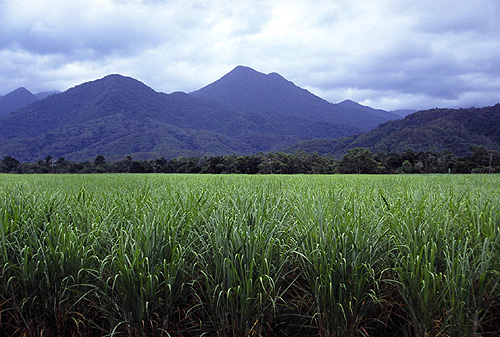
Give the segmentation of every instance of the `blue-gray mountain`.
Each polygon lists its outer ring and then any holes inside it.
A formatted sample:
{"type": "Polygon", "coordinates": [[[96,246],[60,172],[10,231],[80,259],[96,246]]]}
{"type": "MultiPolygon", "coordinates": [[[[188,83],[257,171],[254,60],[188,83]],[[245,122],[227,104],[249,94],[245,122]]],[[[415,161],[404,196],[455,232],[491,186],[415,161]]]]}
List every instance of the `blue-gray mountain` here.
{"type": "Polygon", "coordinates": [[[12,112],[28,105],[29,104],[38,100],[39,99],[25,88],[21,87],[9,93],[4,96],[0,96],[0,116],[7,115],[12,112]]]}
{"type": "Polygon", "coordinates": [[[415,152],[438,151],[449,151],[458,156],[464,156],[471,153],[471,147],[479,146],[489,150],[500,151],[500,103],[494,106],[479,108],[457,109],[435,109],[416,112],[400,120],[387,122],[368,132],[335,140],[329,139],[316,139],[300,143],[284,149],[285,153],[299,151],[313,152],[324,155],[331,154],[339,157],[351,148],[362,147],[375,152],[396,152],[400,153],[406,150],[411,150],[415,152]]]}
{"type": "Polygon", "coordinates": [[[297,86],[276,73],[264,74],[243,66],[239,66],[220,79],[199,90],[191,93],[193,96],[212,100],[229,109],[241,111],[248,111],[263,114],[276,113],[308,119],[312,121],[320,121],[355,128],[360,132],[370,130],[383,122],[400,118],[401,116],[382,110],[373,109],[348,100],[338,104],[333,104],[297,86]]]}
{"type": "Polygon", "coordinates": [[[246,67],[239,66],[215,82],[190,94],[178,92],[170,94],[157,92],[135,79],[118,75],[110,75],[98,80],[82,84],[58,94],[42,93],[39,98],[22,88],[0,98],[2,106],[17,104],[24,107],[0,116],[0,158],[12,156],[22,161],[35,161],[49,156],[77,161],[92,159],[100,154],[111,160],[118,160],[130,155],[135,159],[171,158],[181,156],[203,156],[252,153],[281,150],[341,154],[352,147],[365,147],[375,151],[405,151],[449,150],[458,155],[466,154],[470,146],[477,145],[496,150],[500,149],[500,105],[478,109],[437,109],[413,113],[399,121],[396,114],[370,108],[348,100],[334,105],[299,87],[275,73],[263,74],[246,67]]]}
{"type": "Polygon", "coordinates": [[[374,127],[380,123],[397,117],[386,112],[350,103],[331,104],[286,80],[278,74],[265,75],[246,67],[238,67],[214,83],[190,95],[183,93],[166,94],[157,92],[135,79],[118,75],[110,75],[98,80],[79,85],[64,92],[38,100],[6,116],[0,117],[0,158],[9,155],[23,161],[32,161],[42,159],[49,155],[77,161],[91,159],[100,153],[111,160],[130,155],[136,159],[169,158],[180,156],[204,156],[230,154],[248,154],[279,149],[302,141],[319,138],[334,139],[358,133],[374,127]]]}
{"type": "Polygon", "coordinates": [[[0,116],[10,114],[10,113],[26,106],[38,100],[40,100],[54,94],[59,93],[59,91],[54,91],[40,92],[33,95],[30,91],[23,87],[21,87],[3,96],[0,96],[0,116]]]}

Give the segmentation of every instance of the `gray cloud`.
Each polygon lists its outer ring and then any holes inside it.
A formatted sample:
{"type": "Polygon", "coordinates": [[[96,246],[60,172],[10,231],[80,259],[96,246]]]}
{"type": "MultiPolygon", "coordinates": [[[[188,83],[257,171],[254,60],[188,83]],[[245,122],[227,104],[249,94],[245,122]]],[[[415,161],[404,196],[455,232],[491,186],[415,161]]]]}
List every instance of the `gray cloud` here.
{"type": "Polygon", "coordinates": [[[3,0],[0,5],[0,94],[4,94],[22,85],[33,91],[60,90],[113,73],[119,73],[137,78],[159,91],[190,91],[214,81],[239,64],[247,65],[263,72],[277,72],[295,83],[332,102],[349,98],[379,108],[427,108],[437,106],[477,106],[494,104],[500,100],[500,3],[495,0],[468,1],[464,0],[422,1],[392,0],[370,1],[358,0],[272,1],[256,0],[241,2],[227,0],[219,1],[105,0],[101,1],[3,0]]]}

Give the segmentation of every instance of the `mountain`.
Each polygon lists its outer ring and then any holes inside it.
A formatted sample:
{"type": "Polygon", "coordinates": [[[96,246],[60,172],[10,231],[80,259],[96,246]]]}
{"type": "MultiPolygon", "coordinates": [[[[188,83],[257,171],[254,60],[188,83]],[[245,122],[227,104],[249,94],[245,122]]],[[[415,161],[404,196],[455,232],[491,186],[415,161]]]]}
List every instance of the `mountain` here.
{"type": "Polygon", "coordinates": [[[216,102],[179,92],[170,94],[159,93],[137,80],[119,75],[110,75],[101,79],[79,85],[60,94],[48,96],[10,114],[0,118],[0,157],[11,155],[22,162],[42,159],[49,155],[79,161],[94,158],[98,153],[115,160],[129,155],[145,159],[197,155],[246,154],[272,150],[317,137],[330,138],[345,136],[356,132],[357,128],[278,113],[261,114],[250,111],[240,111],[226,108],[216,102]]]}
{"type": "Polygon", "coordinates": [[[375,109],[368,106],[365,106],[351,100],[345,100],[336,104],[338,106],[350,111],[357,111],[355,112],[361,111],[365,113],[379,118],[385,122],[389,120],[396,120],[402,117],[398,114],[393,113],[395,112],[390,112],[380,109],[375,109]]]}
{"type": "Polygon", "coordinates": [[[16,110],[26,106],[29,104],[38,100],[38,98],[25,88],[21,87],[3,96],[0,96],[0,116],[8,114],[16,110]]]}
{"type": "Polygon", "coordinates": [[[442,151],[447,150],[459,156],[468,155],[471,146],[481,146],[487,149],[500,151],[500,103],[490,107],[462,109],[437,109],[415,112],[400,120],[386,122],[372,131],[336,140],[326,139],[319,139],[303,142],[287,148],[284,151],[291,152],[299,150],[324,154],[343,155],[349,148],[362,147],[369,149],[373,152],[402,152],[408,149],[415,152],[426,151],[442,151]]]}
{"type": "Polygon", "coordinates": [[[263,74],[249,67],[239,66],[218,80],[196,91],[189,93],[193,96],[214,101],[229,109],[241,111],[248,111],[262,114],[266,114],[278,112],[286,115],[304,118],[314,121],[319,121],[347,127],[356,128],[358,132],[367,131],[374,128],[380,123],[400,118],[400,116],[382,110],[378,110],[363,106],[351,101],[345,101],[339,104],[333,104],[319,97],[287,80],[277,73],[263,74]]]}
{"type": "Polygon", "coordinates": [[[53,91],[40,92],[33,95],[38,99],[39,100],[40,100],[52,95],[60,93],[61,92],[57,90],[53,90],[53,91]]]}
{"type": "Polygon", "coordinates": [[[399,116],[404,117],[408,115],[417,111],[418,110],[404,109],[398,109],[400,110],[396,110],[390,111],[390,112],[399,116]]]}

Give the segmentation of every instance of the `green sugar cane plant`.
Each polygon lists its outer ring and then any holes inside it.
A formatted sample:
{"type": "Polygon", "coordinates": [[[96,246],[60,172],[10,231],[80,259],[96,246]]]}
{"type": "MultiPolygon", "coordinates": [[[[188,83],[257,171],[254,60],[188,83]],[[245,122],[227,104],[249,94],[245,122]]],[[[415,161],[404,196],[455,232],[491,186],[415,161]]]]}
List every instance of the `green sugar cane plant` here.
{"type": "MultiPolygon", "coordinates": [[[[457,336],[477,336],[487,314],[494,302],[494,294],[498,292],[498,269],[493,259],[496,245],[490,242],[498,240],[491,228],[491,219],[484,218],[484,214],[492,214],[489,203],[485,203],[478,212],[470,211],[469,200],[483,200],[483,195],[474,196],[468,191],[449,190],[444,193],[442,187],[435,193],[422,193],[423,189],[416,189],[405,189],[403,197],[393,204],[390,218],[391,240],[395,245],[394,256],[390,258],[394,265],[394,284],[397,289],[401,303],[400,307],[406,316],[407,326],[402,328],[403,332],[413,336],[434,336],[438,335],[457,336]],[[482,219],[474,224],[477,218],[482,219]],[[487,237],[486,232],[492,234],[487,237]]],[[[473,208],[477,210],[475,202],[473,208]]]]}
{"type": "Polygon", "coordinates": [[[286,287],[283,283],[287,265],[286,229],[284,227],[287,208],[280,198],[266,194],[241,194],[230,199],[228,204],[222,205],[209,215],[203,227],[198,230],[201,250],[197,255],[197,269],[201,272],[194,289],[209,325],[202,331],[219,336],[255,336],[272,335],[271,325],[277,303],[280,299],[280,292],[286,287]]]}
{"type": "Polygon", "coordinates": [[[444,302],[445,275],[437,268],[438,260],[437,262],[438,249],[435,242],[429,241],[421,246],[417,251],[407,246],[399,246],[400,251],[397,255],[396,267],[395,268],[397,274],[396,285],[402,300],[401,304],[409,325],[404,331],[409,333],[413,336],[429,336],[436,335],[441,332],[443,328],[444,302]]]}
{"type": "Polygon", "coordinates": [[[498,293],[499,279],[498,271],[493,270],[493,245],[487,238],[482,244],[475,247],[469,247],[468,239],[462,241],[457,240],[451,241],[446,259],[447,263],[447,272],[445,298],[447,311],[445,321],[446,333],[450,336],[476,336],[480,334],[486,315],[498,299],[494,296],[498,293]]]}
{"type": "MultiPolygon", "coordinates": [[[[19,213],[13,216],[8,208],[0,210],[0,330],[12,334],[22,326],[22,316],[20,312],[16,307],[16,301],[20,300],[15,289],[11,284],[11,279],[15,274],[16,265],[13,258],[19,253],[17,245],[18,233],[18,220],[19,213]]],[[[4,195],[0,195],[0,205],[6,205],[4,195]]]]}
{"type": "Polygon", "coordinates": [[[446,312],[445,298],[446,280],[446,257],[447,239],[455,234],[449,217],[442,216],[442,208],[443,202],[440,195],[425,193],[425,189],[414,189],[405,185],[402,195],[392,204],[391,213],[387,220],[391,229],[391,240],[394,244],[390,259],[393,267],[393,282],[399,297],[399,305],[407,325],[401,327],[402,332],[414,336],[434,336],[445,332],[446,328],[444,320],[446,312]]]}
{"type": "Polygon", "coordinates": [[[499,201],[488,202],[484,195],[480,195],[471,202],[471,198],[465,199],[460,208],[455,207],[456,213],[460,213],[461,217],[465,222],[463,226],[456,226],[462,228],[456,239],[449,240],[449,247],[447,259],[447,269],[449,277],[447,279],[447,327],[449,336],[474,336],[492,333],[483,327],[491,323],[487,321],[491,315],[491,311],[498,310],[499,301],[500,265],[499,261],[500,243],[500,218],[498,214],[499,201]]]}
{"type": "Polygon", "coordinates": [[[380,222],[370,224],[370,231],[365,230],[363,223],[364,219],[356,201],[346,203],[340,196],[327,191],[326,193],[315,195],[309,200],[305,201],[309,206],[298,210],[298,216],[302,223],[301,227],[306,230],[297,252],[302,272],[308,284],[314,300],[313,318],[317,323],[321,336],[350,336],[369,335],[368,327],[373,323],[379,311],[379,287],[384,247],[382,240],[383,229],[380,222]]]}
{"type": "Polygon", "coordinates": [[[62,217],[57,213],[52,215],[50,222],[43,225],[43,231],[28,222],[17,232],[17,238],[11,242],[17,250],[11,249],[8,259],[10,277],[5,285],[5,290],[12,300],[10,308],[21,321],[17,333],[22,334],[37,331],[50,330],[59,333],[67,329],[84,333],[89,326],[88,320],[85,316],[84,298],[88,293],[88,289],[84,285],[92,282],[91,274],[86,271],[92,267],[93,259],[89,252],[79,239],[76,233],[70,226],[65,225],[62,217]]]}
{"type": "Polygon", "coordinates": [[[106,280],[103,284],[107,314],[111,319],[110,324],[114,333],[122,331],[131,336],[168,336],[170,331],[176,329],[174,316],[180,309],[190,290],[189,283],[190,272],[187,270],[192,263],[188,251],[189,243],[188,238],[191,226],[189,215],[183,212],[183,207],[171,207],[161,208],[160,204],[150,201],[142,205],[136,221],[122,227],[109,257],[103,263],[107,265],[101,270],[101,279],[106,280]]]}

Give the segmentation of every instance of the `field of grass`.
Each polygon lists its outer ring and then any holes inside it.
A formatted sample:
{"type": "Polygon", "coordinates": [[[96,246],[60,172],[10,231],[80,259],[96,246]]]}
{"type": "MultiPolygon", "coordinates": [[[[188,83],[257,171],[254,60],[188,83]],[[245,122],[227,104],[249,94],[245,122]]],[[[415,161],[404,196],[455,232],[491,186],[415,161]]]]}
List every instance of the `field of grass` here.
{"type": "Polygon", "coordinates": [[[0,336],[422,336],[500,336],[500,177],[491,175],[360,176],[121,175],[0,175],[0,336]]]}

